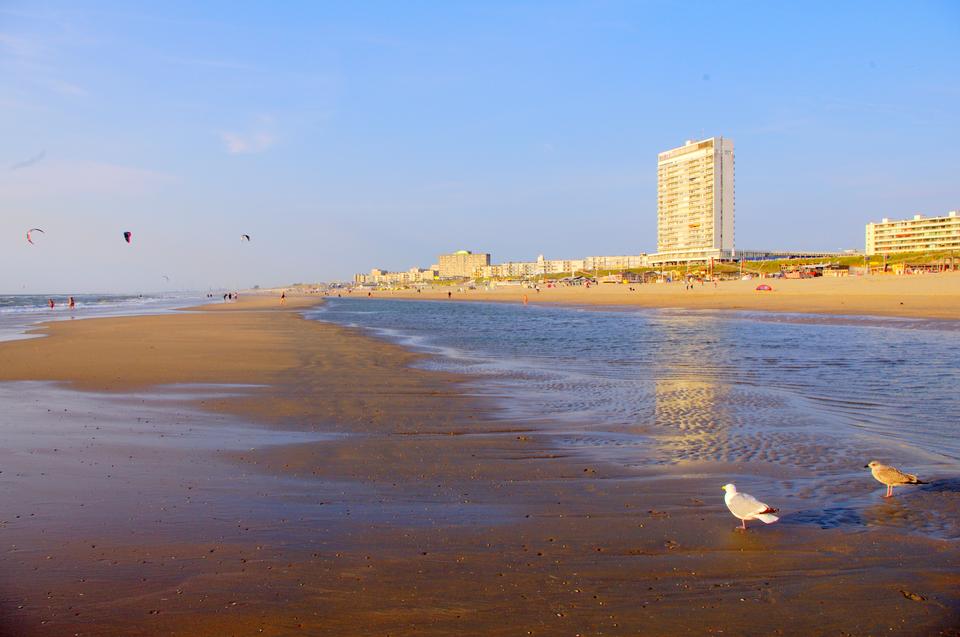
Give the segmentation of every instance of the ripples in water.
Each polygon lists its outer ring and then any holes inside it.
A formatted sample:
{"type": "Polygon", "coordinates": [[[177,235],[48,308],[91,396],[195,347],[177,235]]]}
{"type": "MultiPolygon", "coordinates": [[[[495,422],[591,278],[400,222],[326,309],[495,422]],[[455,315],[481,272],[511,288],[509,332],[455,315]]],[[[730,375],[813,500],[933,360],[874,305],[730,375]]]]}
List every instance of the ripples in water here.
{"type": "MultiPolygon", "coordinates": [[[[900,463],[924,474],[960,473],[960,399],[957,364],[960,359],[960,322],[897,319],[623,309],[612,310],[474,303],[336,299],[308,315],[317,319],[358,326],[380,336],[436,356],[422,363],[425,367],[475,375],[474,391],[494,398],[507,419],[534,421],[556,431],[555,444],[628,466],[698,463],[737,463],[746,472],[762,467],[790,477],[789,488],[803,497],[825,500],[814,517],[822,524],[854,524],[843,507],[867,505],[877,490],[861,468],[871,458],[900,463]]],[[[863,525],[897,525],[898,516],[871,514],[869,507],[860,513],[863,525]]],[[[911,522],[937,529],[937,514],[930,510],[911,522]]]]}

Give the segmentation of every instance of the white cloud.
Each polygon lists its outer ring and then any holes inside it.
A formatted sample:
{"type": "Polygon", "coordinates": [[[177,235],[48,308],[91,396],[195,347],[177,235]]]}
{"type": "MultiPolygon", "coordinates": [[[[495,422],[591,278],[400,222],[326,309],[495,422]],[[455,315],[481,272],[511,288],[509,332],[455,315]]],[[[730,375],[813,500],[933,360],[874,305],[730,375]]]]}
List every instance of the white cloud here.
{"type": "Polygon", "coordinates": [[[41,82],[48,88],[48,89],[64,95],[81,97],[89,95],[88,91],[84,88],[75,84],[55,78],[51,78],[41,82]]]}
{"type": "Polygon", "coordinates": [[[0,32],[0,47],[8,52],[11,56],[21,59],[28,59],[37,58],[48,51],[37,39],[24,37],[6,32],[0,32]]]}
{"type": "Polygon", "coordinates": [[[172,64],[194,67],[205,67],[219,70],[224,69],[242,71],[260,71],[260,68],[252,65],[225,59],[173,57],[167,56],[160,59],[163,61],[172,64]]]}
{"type": "Polygon", "coordinates": [[[2,199],[35,201],[50,196],[80,196],[99,195],[138,196],[148,194],[178,179],[173,175],[130,166],[90,161],[48,161],[35,164],[30,170],[8,171],[3,183],[2,199]]]}
{"type": "Polygon", "coordinates": [[[220,135],[227,151],[232,154],[253,154],[263,152],[275,144],[277,138],[272,133],[262,131],[244,134],[232,132],[222,132],[220,135]]]}
{"type": "Polygon", "coordinates": [[[24,83],[64,95],[75,97],[87,96],[89,92],[83,87],[60,78],[56,62],[59,57],[57,46],[53,40],[39,36],[26,37],[0,31],[0,54],[5,53],[0,59],[8,63],[13,73],[23,78],[24,83]]]}

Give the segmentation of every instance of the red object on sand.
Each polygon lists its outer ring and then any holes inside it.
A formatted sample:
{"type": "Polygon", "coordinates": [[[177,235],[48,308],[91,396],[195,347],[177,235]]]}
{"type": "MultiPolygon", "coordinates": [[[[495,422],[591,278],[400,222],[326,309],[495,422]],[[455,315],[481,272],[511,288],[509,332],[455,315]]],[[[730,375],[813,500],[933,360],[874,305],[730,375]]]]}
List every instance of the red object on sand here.
{"type": "Polygon", "coordinates": [[[772,287],[766,284],[760,284],[762,285],[758,285],[755,289],[758,291],[772,291],[773,289],[772,287]]]}

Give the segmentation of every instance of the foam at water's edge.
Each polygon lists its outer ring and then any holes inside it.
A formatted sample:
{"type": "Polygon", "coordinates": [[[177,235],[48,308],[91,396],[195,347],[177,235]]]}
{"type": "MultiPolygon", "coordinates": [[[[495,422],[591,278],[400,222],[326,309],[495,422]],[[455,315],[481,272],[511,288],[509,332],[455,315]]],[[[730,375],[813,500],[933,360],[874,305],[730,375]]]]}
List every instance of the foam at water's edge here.
{"type": "Polygon", "coordinates": [[[67,308],[63,295],[56,295],[57,306],[51,310],[46,304],[46,297],[0,296],[0,300],[16,301],[21,304],[0,307],[0,341],[34,338],[41,335],[25,333],[37,324],[53,321],[124,316],[133,316],[165,313],[180,308],[205,304],[214,301],[205,296],[191,295],[147,296],[100,296],[76,295],[77,304],[74,309],[67,308]]]}

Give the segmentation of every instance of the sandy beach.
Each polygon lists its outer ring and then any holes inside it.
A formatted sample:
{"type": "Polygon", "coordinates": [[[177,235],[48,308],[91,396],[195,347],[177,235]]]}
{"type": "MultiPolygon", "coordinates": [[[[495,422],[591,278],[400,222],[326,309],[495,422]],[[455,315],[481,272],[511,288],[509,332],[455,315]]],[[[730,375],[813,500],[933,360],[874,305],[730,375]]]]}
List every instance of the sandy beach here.
{"type": "Polygon", "coordinates": [[[772,279],[696,284],[692,290],[687,290],[682,282],[667,284],[602,284],[589,287],[565,287],[551,288],[541,285],[540,292],[518,286],[505,286],[492,290],[470,290],[465,288],[433,289],[419,293],[415,290],[376,290],[373,295],[380,298],[387,297],[429,299],[446,299],[448,290],[456,300],[521,302],[526,295],[529,303],[555,303],[573,305],[613,305],[655,308],[672,308],[790,312],[861,316],[865,315],[955,319],[960,318],[960,272],[907,276],[879,275],[862,277],[822,278],[798,280],[772,279]],[[774,289],[769,292],[758,292],[756,286],[767,283],[774,289]]]}
{"type": "MultiPolygon", "coordinates": [[[[43,337],[0,344],[0,382],[8,409],[0,477],[0,635],[680,635],[727,634],[750,635],[956,635],[960,622],[960,553],[954,540],[907,534],[890,524],[855,532],[796,520],[737,534],[719,489],[734,467],[705,462],[630,469],[585,458],[555,445],[548,423],[510,423],[483,398],[462,391],[465,377],[410,367],[423,356],[347,328],[304,319],[299,313],[318,299],[246,297],[240,303],[211,305],[175,315],[65,321],[41,326],[43,337]]],[[[957,318],[960,276],[773,282],[775,292],[760,296],[749,281],[687,291],[677,286],[602,287],[588,290],[453,292],[457,300],[465,299],[562,303],[692,307],[957,318]]],[[[910,502],[960,513],[956,480],[940,480],[910,502]]],[[[879,500],[863,516],[880,522],[904,515],[897,502],[879,500]]],[[[778,502],[783,511],[803,509],[802,500],[778,502]]]]}

